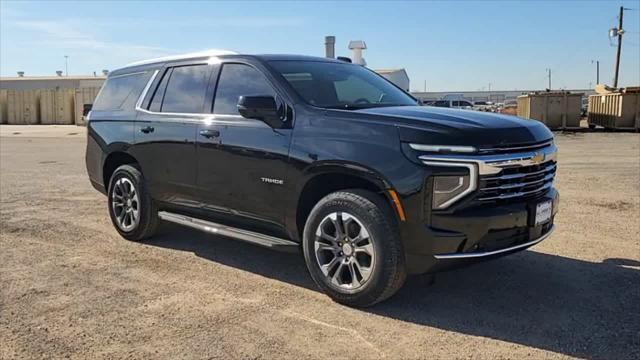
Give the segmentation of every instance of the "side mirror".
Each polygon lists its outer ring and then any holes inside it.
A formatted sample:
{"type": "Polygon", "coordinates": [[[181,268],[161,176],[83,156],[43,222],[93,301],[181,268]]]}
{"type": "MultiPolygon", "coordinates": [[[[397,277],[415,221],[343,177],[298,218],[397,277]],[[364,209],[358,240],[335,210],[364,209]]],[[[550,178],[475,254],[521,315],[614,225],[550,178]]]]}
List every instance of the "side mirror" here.
{"type": "Polygon", "coordinates": [[[282,125],[282,121],[274,97],[270,96],[240,96],[238,102],[237,107],[240,114],[245,118],[261,120],[271,127],[274,128],[280,128],[282,125]]]}

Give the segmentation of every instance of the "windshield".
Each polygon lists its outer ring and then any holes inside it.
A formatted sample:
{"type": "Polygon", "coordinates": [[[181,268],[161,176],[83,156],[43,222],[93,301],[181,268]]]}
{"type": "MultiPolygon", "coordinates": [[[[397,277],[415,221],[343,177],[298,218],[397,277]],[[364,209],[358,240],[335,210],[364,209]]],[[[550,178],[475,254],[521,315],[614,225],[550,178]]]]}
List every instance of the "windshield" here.
{"type": "Polygon", "coordinates": [[[375,73],[361,66],[345,63],[310,61],[279,61],[268,62],[272,67],[283,76],[286,80],[303,99],[310,104],[318,107],[344,109],[358,109],[372,107],[412,105],[417,105],[417,101],[375,73]]]}

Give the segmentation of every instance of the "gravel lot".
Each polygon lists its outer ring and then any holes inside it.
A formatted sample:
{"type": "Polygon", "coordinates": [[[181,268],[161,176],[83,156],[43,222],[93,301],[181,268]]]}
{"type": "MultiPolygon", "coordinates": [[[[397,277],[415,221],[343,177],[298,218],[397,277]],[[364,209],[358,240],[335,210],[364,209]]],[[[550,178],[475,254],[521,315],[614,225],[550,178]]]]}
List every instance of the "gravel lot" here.
{"type": "Polygon", "coordinates": [[[69,126],[27,127],[2,125],[0,131],[0,359],[53,357],[90,358],[362,358],[572,358],[640,359],[640,136],[636,134],[595,132],[555,133],[561,156],[557,184],[562,196],[555,234],[538,246],[513,256],[438,275],[433,286],[420,278],[411,279],[397,296],[371,309],[357,310],[335,304],[318,291],[308,275],[301,256],[277,252],[168,225],[157,238],[142,244],[128,242],[118,236],[108,219],[105,198],[90,186],[84,168],[85,128],[69,126]]]}

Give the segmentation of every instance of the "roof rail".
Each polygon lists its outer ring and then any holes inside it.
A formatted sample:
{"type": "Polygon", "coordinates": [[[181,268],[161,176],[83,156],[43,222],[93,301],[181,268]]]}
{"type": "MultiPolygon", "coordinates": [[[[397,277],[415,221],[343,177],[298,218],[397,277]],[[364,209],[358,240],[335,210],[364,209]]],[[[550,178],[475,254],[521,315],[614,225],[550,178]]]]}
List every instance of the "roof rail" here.
{"type": "Polygon", "coordinates": [[[182,60],[201,57],[211,57],[225,55],[237,55],[238,53],[229,50],[217,49],[210,49],[206,50],[197,52],[169,56],[139,61],[127,64],[123,68],[141,65],[150,64],[169,61],[182,60]]]}

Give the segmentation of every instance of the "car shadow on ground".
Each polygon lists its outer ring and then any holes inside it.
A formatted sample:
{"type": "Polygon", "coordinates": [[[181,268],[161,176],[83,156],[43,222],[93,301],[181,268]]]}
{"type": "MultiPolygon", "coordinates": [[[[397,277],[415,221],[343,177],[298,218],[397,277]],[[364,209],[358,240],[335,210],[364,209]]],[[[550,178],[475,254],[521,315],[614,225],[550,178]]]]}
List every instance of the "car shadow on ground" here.
{"type": "MultiPolygon", "coordinates": [[[[416,324],[524,345],[572,356],[591,358],[640,358],[640,262],[628,259],[608,259],[600,264],[536,252],[534,249],[462,269],[438,274],[433,286],[417,277],[410,278],[398,294],[388,300],[373,307],[359,310],[416,324]]],[[[238,241],[217,237],[168,224],[160,235],[149,241],[148,245],[191,252],[202,258],[305,288],[318,290],[307,272],[301,255],[274,251],[238,241]]]]}

